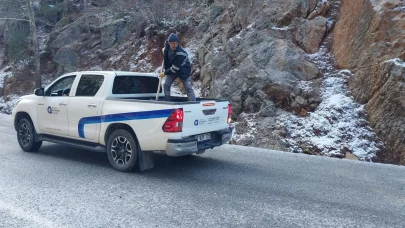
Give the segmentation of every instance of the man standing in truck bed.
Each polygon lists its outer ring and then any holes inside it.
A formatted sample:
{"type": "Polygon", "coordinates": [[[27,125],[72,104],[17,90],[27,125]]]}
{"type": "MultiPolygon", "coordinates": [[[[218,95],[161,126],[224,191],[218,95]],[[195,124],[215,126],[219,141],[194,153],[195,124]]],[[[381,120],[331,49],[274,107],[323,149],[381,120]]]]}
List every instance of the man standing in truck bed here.
{"type": "Polygon", "coordinates": [[[182,47],[179,43],[179,39],[177,35],[172,33],[168,39],[165,43],[164,54],[164,67],[165,71],[159,74],[160,78],[166,77],[164,85],[164,92],[166,101],[170,101],[170,90],[173,83],[177,77],[180,78],[187,93],[188,99],[190,101],[194,101],[196,100],[190,77],[191,69],[191,65],[186,51],[182,47]]]}

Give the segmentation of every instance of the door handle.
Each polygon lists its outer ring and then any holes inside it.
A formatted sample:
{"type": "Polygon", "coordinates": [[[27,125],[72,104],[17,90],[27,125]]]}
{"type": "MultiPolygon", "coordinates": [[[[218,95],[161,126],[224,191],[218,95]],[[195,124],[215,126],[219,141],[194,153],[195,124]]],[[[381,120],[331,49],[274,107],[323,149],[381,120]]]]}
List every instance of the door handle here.
{"type": "Polygon", "coordinates": [[[62,102],[58,104],[61,106],[66,106],[67,104],[62,102]]]}
{"type": "Polygon", "coordinates": [[[88,107],[97,107],[97,105],[95,104],[88,104],[88,107]]]}

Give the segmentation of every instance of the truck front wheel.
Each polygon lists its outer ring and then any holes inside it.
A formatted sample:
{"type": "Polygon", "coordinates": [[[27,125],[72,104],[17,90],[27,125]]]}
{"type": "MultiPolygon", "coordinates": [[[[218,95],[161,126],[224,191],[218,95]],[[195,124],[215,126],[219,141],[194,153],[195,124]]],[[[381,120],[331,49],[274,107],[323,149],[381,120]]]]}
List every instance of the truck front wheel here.
{"type": "Polygon", "coordinates": [[[138,147],[136,142],[133,136],[129,132],[125,130],[120,129],[114,131],[109,137],[107,143],[107,153],[110,164],[118,171],[127,172],[131,171],[137,164],[138,151],[138,147]]]}
{"type": "Polygon", "coordinates": [[[34,152],[38,151],[42,144],[42,141],[36,142],[34,139],[34,135],[35,131],[34,127],[32,123],[29,119],[25,118],[22,118],[18,123],[17,133],[17,137],[19,144],[23,151],[28,152],[34,152]]]}

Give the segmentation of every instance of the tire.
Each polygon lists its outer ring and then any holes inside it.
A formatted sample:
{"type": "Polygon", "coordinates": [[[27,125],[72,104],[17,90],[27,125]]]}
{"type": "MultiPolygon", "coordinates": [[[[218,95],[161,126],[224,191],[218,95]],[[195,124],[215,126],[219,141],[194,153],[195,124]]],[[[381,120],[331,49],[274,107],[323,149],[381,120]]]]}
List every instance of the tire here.
{"type": "Polygon", "coordinates": [[[135,168],[140,167],[137,165],[138,157],[138,145],[132,134],[125,130],[115,130],[109,137],[107,143],[107,153],[110,164],[117,170],[123,172],[127,172],[131,171],[135,168]]]}
{"type": "Polygon", "coordinates": [[[34,152],[38,151],[42,144],[42,141],[36,142],[34,139],[35,129],[32,123],[29,119],[25,118],[23,118],[18,122],[17,131],[17,136],[18,142],[23,151],[28,152],[34,152]]]}

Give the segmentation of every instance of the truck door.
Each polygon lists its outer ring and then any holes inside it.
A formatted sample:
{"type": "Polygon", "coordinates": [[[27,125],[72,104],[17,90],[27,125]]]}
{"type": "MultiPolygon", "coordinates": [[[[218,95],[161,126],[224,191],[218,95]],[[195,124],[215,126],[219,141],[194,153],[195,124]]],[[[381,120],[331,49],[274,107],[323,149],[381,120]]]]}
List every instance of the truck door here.
{"type": "Polygon", "coordinates": [[[38,115],[38,123],[40,130],[44,133],[63,136],[68,136],[68,108],[70,97],[69,97],[71,88],[76,77],[75,75],[71,75],[63,77],[58,80],[45,90],[45,95],[39,98],[38,103],[38,107],[37,111],[38,115]]]}
{"type": "Polygon", "coordinates": [[[68,118],[69,116],[69,134],[71,137],[97,142],[99,134],[101,117],[101,107],[103,103],[103,95],[106,82],[105,75],[99,74],[82,74],[80,78],[77,88],[69,103],[68,118]]]}

